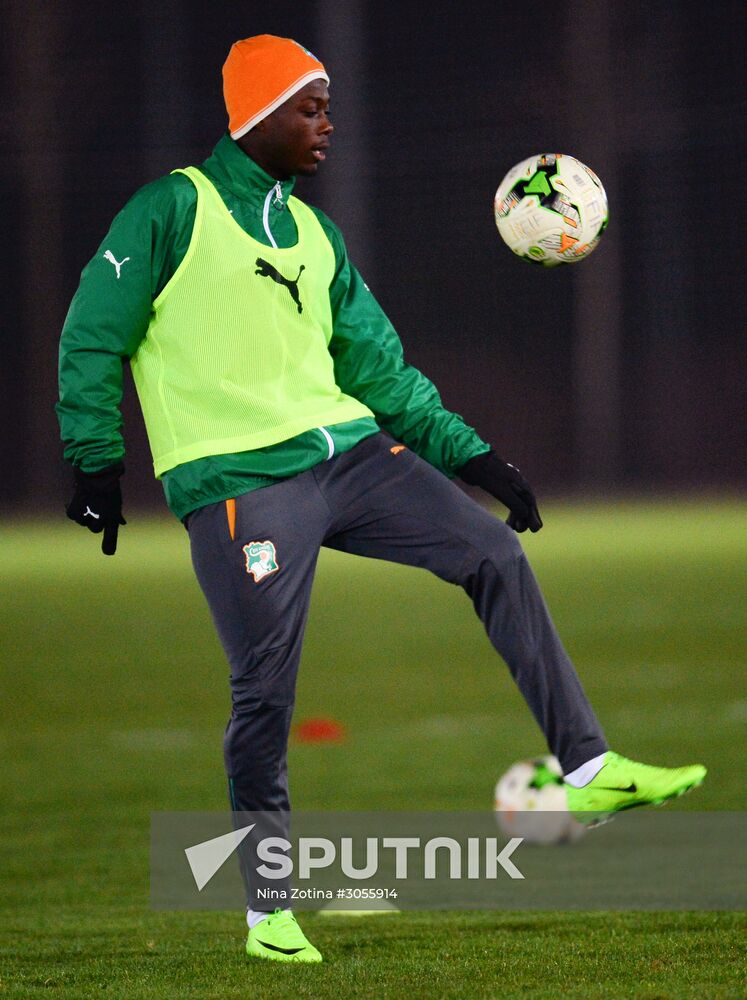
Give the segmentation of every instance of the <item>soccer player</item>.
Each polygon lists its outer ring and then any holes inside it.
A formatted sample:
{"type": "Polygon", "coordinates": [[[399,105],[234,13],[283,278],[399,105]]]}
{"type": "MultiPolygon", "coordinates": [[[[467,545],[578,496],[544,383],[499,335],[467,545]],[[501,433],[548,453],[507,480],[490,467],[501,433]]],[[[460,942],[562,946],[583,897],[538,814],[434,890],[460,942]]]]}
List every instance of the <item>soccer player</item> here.
{"type": "MultiPolygon", "coordinates": [[[[703,781],[703,766],[664,769],[638,764],[611,751],[549,616],[516,534],[543,527],[535,498],[525,478],[456,414],[446,411],[432,382],[404,361],[399,338],[349,258],[341,233],[325,214],[292,196],[295,177],[316,175],[330,148],[329,81],[322,63],[292,40],[265,35],[238,41],[222,67],[229,128],[204,164],[179,170],[140,189],[115,219],[100,248],[84,270],[61,337],[59,418],[66,458],[74,467],[75,488],[67,516],[103,536],[102,551],[114,555],[122,514],[123,440],[121,430],[122,363],[131,364],[153,455],[168,505],[188,529],[194,567],[231,666],[232,710],[223,745],[232,809],[288,816],[286,754],[296,677],[314,570],[320,546],[425,568],[465,590],[564,770],[571,810],[598,815],[665,800],[703,781]],[[510,511],[505,525],[450,481],[456,476],[498,498],[510,511]]],[[[248,878],[248,954],[278,961],[321,961],[287,906],[268,912],[248,878]]]]}

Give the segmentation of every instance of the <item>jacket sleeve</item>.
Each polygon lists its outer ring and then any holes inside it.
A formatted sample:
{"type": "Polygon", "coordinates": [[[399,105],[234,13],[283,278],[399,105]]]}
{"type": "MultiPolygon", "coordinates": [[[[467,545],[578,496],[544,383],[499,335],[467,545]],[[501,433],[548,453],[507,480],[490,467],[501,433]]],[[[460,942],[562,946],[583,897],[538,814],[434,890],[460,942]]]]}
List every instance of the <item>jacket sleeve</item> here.
{"type": "Polygon", "coordinates": [[[99,249],[83,271],[64,324],[59,348],[59,400],[56,407],[66,460],[85,471],[94,472],[124,458],[121,407],[124,363],[135,353],[149,326],[153,299],[168,280],[186,250],[194,221],[194,187],[186,177],[164,177],[139,190],[114,220],[99,249]]]}
{"type": "Polygon", "coordinates": [[[450,478],[473,456],[489,450],[489,446],[459,415],[444,408],[438,391],[432,382],[418,370],[405,362],[402,345],[394,328],[357,270],[350,262],[339,230],[326,218],[320,219],[335,250],[337,268],[330,290],[333,319],[333,334],[329,347],[334,360],[337,383],[343,391],[365,403],[373,412],[380,426],[450,478]]]}

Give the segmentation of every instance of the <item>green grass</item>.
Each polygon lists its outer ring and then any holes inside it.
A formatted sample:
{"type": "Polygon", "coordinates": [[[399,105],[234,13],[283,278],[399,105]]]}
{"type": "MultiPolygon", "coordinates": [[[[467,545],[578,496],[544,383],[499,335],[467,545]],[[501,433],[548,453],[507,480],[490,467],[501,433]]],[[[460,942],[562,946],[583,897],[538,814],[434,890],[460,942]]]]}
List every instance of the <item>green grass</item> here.
{"type": "MultiPolygon", "coordinates": [[[[227,669],[191,569],[186,535],[177,522],[131,517],[114,560],[101,557],[96,540],[72,524],[3,526],[1,556],[3,724],[0,739],[0,996],[225,997],[634,997],[744,997],[744,914],[410,913],[361,919],[303,915],[303,925],[327,959],[319,970],[248,964],[244,957],[241,913],[159,913],[148,910],[148,830],[151,811],[225,809],[221,740],[228,704],[227,669]]],[[[746,504],[705,502],[548,507],[544,532],[523,540],[562,634],[615,749],[652,763],[673,764],[702,760],[711,770],[705,785],[676,808],[733,809],[746,806],[741,772],[747,704],[743,651],[747,581],[746,504]]],[[[350,738],[342,746],[291,746],[291,789],[297,809],[490,808],[494,780],[513,760],[543,750],[542,739],[462,593],[418,571],[323,552],[315,587],[295,717],[334,716],[347,726],[350,738]]]]}
{"type": "Polygon", "coordinates": [[[331,922],[315,915],[304,917],[304,927],[326,956],[322,967],[304,968],[250,963],[241,952],[235,917],[222,914],[166,917],[130,907],[94,916],[89,909],[56,918],[38,917],[24,937],[21,956],[15,962],[17,989],[4,979],[9,996],[56,996],[262,998],[424,998],[554,998],[664,998],[745,997],[739,981],[744,972],[744,920],[735,915],[697,914],[593,914],[527,915],[519,914],[413,914],[331,922]]]}

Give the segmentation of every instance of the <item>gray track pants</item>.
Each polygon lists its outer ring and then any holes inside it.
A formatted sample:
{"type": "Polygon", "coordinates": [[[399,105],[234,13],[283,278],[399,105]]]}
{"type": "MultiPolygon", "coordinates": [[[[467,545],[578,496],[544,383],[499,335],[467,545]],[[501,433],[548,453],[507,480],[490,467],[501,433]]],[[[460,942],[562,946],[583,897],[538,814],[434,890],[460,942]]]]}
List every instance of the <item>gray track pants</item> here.
{"type": "Polygon", "coordinates": [[[502,656],[544,734],[549,747],[566,772],[608,749],[604,736],[550,618],[544,600],[515,533],[422,459],[406,449],[393,451],[394,442],[381,432],[364,440],[353,449],[292,478],[237,497],[233,538],[225,503],[212,504],[193,513],[187,520],[193,563],[231,667],[232,709],[224,740],[225,761],[234,811],[289,811],[286,756],[297,671],[315,567],[320,547],[426,568],[444,580],[461,586],[469,595],[494,647],[502,656]]]}

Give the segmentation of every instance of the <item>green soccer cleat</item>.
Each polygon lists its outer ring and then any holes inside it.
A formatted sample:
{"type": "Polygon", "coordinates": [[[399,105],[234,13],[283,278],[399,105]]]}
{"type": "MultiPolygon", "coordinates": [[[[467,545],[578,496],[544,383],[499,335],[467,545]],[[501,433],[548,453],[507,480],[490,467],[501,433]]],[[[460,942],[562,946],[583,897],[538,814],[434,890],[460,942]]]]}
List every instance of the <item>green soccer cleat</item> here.
{"type": "Polygon", "coordinates": [[[247,938],[246,951],[249,956],[275,961],[317,963],[322,961],[321,954],[306,938],[291,911],[278,909],[250,930],[247,938]]]}
{"type": "Polygon", "coordinates": [[[578,821],[587,826],[602,824],[615,813],[638,806],[659,805],[700,785],[704,779],[707,772],[704,766],[696,765],[674,768],[653,767],[630,760],[612,751],[606,751],[604,765],[590,783],[580,789],[566,784],[568,809],[578,821]]]}

